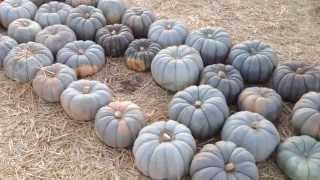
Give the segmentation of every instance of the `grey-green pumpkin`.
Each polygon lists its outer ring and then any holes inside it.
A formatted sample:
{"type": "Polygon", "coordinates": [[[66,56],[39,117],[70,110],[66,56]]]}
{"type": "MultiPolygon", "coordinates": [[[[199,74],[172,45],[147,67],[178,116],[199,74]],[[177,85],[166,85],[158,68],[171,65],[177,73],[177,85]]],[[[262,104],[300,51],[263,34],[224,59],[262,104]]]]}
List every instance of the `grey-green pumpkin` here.
{"type": "Polygon", "coordinates": [[[65,0],[65,2],[73,7],[76,7],[80,5],[96,6],[98,0],[65,0]]]}
{"type": "Polygon", "coordinates": [[[15,41],[15,40],[8,36],[2,35],[0,33],[0,68],[1,70],[3,66],[3,62],[5,58],[11,49],[12,49],[19,44],[15,41]]]}
{"type": "Polygon", "coordinates": [[[117,24],[121,23],[121,18],[127,8],[125,4],[122,0],[99,0],[97,6],[103,13],[106,19],[108,25],[109,24],[117,24]]]}
{"type": "Polygon", "coordinates": [[[8,35],[14,39],[19,43],[26,43],[31,41],[35,41],[35,37],[37,34],[37,33],[41,31],[41,26],[36,22],[29,19],[23,18],[19,18],[21,19],[17,19],[10,24],[8,28],[8,35]]]}

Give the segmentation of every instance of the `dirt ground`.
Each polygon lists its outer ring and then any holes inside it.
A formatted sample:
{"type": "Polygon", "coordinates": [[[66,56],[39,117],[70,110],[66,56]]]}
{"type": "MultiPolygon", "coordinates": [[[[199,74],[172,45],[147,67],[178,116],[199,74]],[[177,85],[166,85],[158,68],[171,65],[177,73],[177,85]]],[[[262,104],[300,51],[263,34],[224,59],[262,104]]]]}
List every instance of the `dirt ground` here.
{"type": "MultiPolygon", "coordinates": [[[[132,153],[127,149],[116,149],[105,146],[96,137],[93,127],[93,122],[77,122],[68,118],[59,104],[48,104],[33,94],[29,84],[21,85],[6,78],[0,69],[0,179],[135,179],[146,179],[134,167],[132,153]]],[[[271,45],[277,53],[281,61],[301,61],[316,64],[320,62],[320,5],[318,0],[252,0],[248,1],[238,0],[138,0],[125,0],[131,6],[141,6],[151,9],[161,18],[174,18],[187,24],[191,30],[206,26],[222,26],[231,34],[234,44],[249,39],[259,39],[271,45]]],[[[106,83],[115,91],[115,100],[130,100],[141,106],[148,116],[148,123],[167,118],[167,104],[173,96],[157,86],[152,80],[150,73],[137,73],[126,69],[123,59],[112,59],[107,63],[105,68],[96,75],[87,79],[96,79],[106,83]]],[[[287,179],[275,164],[274,155],[269,160],[258,164],[260,179],[265,180],[272,180],[287,179]]],[[[286,104],[281,117],[275,124],[281,134],[282,140],[295,134],[288,122],[292,105],[286,104]]],[[[205,142],[198,142],[199,149],[206,143],[213,143],[219,139],[215,138],[205,142]]]]}

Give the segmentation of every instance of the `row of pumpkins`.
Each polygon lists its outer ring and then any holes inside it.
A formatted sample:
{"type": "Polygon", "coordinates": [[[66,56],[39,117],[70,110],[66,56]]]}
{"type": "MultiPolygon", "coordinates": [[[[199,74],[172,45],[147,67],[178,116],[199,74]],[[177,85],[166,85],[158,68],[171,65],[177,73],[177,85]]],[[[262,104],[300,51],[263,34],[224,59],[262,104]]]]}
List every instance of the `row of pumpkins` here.
{"type": "Polygon", "coordinates": [[[178,179],[189,173],[193,180],[258,179],[258,171],[256,163],[267,159],[277,147],[277,162],[281,169],[293,180],[315,180],[320,178],[320,144],[316,139],[320,139],[320,93],[320,70],[302,63],[278,64],[278,59],[271,47],[259,41],[248,41],[232,46],[230,35],[223,29],[208,27],[190,33],[184,24],[170,19],[157,20],[151,11],[139,7],[127,8],[123,2],[116,0],[66,0],[66,3],[54,1],[28,0],[5,0],[0,5],[0,22],[8,31],[8,36],[0,35],[0,66],[9,78],[21,83],[32,82],[33,91],[47,102],[60,102],[66,113],[74,120],[95,120],[96,135],[108,146],[120,148],[133,146],[136,167],[145,175],[155,179],[178,179]],[[93,75],[106,65],[106,57],[119,57],[125,55],[128,68],[138,71],[151,71],[154,80],[163,88],[176,93],[169,104],[168,111],[169,121],[161,121],[145,126],[145,117],[140,107],[130,101],[112,101],[112,91],[106,84],[97,81],[76,79],[93,75]],[[298,101],[293,110],[292,125],[304,135],[291,137],[280,144],[280,136],[273,122],[279,118],[282,108],[282,99],[294,102],[298,101]],[[211,138],[217,134],[221,135],[222,141],[204,146],[200,152],[194,156],[196,152],[196,142],[194,138],[201,140],[211,138]],[[266,84],[270,79],[273,89],[262,87],[251,87],[244,89],[245,84],[266,84]],[[230,115],[229,106],[236,103],[241,111],[230,115]]]}

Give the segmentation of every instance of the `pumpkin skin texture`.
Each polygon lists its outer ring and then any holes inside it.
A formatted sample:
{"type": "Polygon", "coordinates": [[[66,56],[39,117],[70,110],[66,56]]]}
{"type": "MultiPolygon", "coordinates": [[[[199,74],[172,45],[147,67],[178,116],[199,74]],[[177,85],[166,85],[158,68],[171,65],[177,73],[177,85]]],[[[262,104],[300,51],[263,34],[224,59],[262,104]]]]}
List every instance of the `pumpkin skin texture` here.
{"type": "Polygon", "coordinates": [[[228,104],[233,104],[237,101],[238,96],[244,87],[244,85],[242,77],[240,73],[237,69],[230,65],[218,64],[212,64],[214,65],[209,65],[204,68],[201,74],[201,77],[200,84],[207,84],[211,86],[220,90],[224,95],[226,99],[228,104]]]}
{"type": "Polygon", "coordinates": [[[246,41],[236,45],[232,47],[228,57],[228,63],[232,65],[239,70],[245,82],[252,84],[262,83],[266,83],[271,77],[274,70],[278,64],[278,59],[275,53],[272,48],[268,45],[256,40],[254,41],[246,41]]]}
{"type": "Polygon", "coordinates": [[[189,34],[186,40],[186,44],[194,48],[199,51],[205,66],[208,65],[212,64],[223,63],[228,55],[228,53],[231,47],[231,40],[230,35],[222,28],[218,27],[216,28],[212,27],[208,27],[206,28],[202,28],[189,34]]]}
{"type": "Polygon", "coordinates": [[[14,21],[9,25],[8,30],[8,35],[13,38],[19,43],[26,43],[32,41],[36,40],[35,39],[36,34],[41,31],[41,26],[36,22],[29,19],[21,18],[14,21]]]}
{"type": "Polygon", "coordinates": [[[304,135],[302,136],[294,136],[287,139],[282,143],[280,145],[278,149],[277,158],[277,163],[279,167],[283,170],[283,172],[293,180],[318,180],[320,176],[320,158],[319,160],[320,152],[320,142],[316,140],[309,136],[304,135]]]}
{"type": "Polygon", "coordinates": [[[113,25],[108,25],[104,27],[99,29],[96,34],[96,42],[102,46],[105,50],[106,55],[112,57],[118,57],[123,56],[131,41],[135,40],[131,30],[131,29],[124,25],[120,24],[115,24],[113,25]]]}
{"type": "Polygon", "coordinates": [[[185,45],[179,46],[174,46],[163,49],[155,56],[151,64],[151,69],[152,75],[155,81],[162,87],[168,90],[173,92],[181,90],[189,86],[194,84],[198,81],[200,73],[203,68],[203,63],[199,53],[195,49],[185,45]]]}
{"type": "Polygon", "coordinates": [[[98,110],[102,107],[108,104],[112,101],[112,92],[110,88],[106,85],[98,81],[81,79],[83,80],[74,81],[70,84],[67,89],[65,89],[61,95],[60,99],[62,107],[65,111],[72,119],[80,121],[86,121],[93,120],[98,110]]]}
{"type": "Polygon", "coordinates": [[[39,69],[43,67],[43,66],[47,66],[52,64],[54,60],[53,56],[49,49],[43,45],[39,43],[33,42],[29,42],[27,43],[23,43],[18,45],[11,50],[4,60],[4,67],[5,73],[7,77],[20,83],[25,83],[31,81],[35,76],[39,69]]]}
{"type": "Polygon", "coordinates": [[[148,39],[150,39],[154,41],[162,46],[162,48],[165,48],[169,46],[179,45],[184,44],[186,38],[188,34],[188,30],[186,26],[183,24],[179,22],[173,20],[169,20],[163,19],[162,20],[158,20],[151,24],[151,25],[148,32],[148,39]]]}
{"type": "Polygon", "coordinates": [[[122,148],[131,146],[134,142],[139,132],[144,126],[145,122],[144,118],[144,114],[140,108],[140,107],[133,103],[129,101],[115,101],[117,102],[112,102],[107,106],[100,108],[96,115],[95,120],[95,128],[97,136],[106,144],[111,147],[122,148]]]}
{"type": "Polygon", "coordinates": [[[65,89],[67,88],[70,83],[76,80],[77,80],[76,74],[73,69],[65,65],[58,63],[48,66],[46,66],[40,69],[35,77],[32,82],[33,92],[35,92],[39,97],[43,99],[47,102],[59,102],[60,98],[60,96],[65,89]]]}
{"type": "Polygon", "coordinates": [[[168,121],[161,121],[155,122],[143,128],[139,133],[138,137],[135,142],[133,148],[133,152],[136,166],[144,175],[149,176],[153,179],[180,179],[188,173],[191,161],[194,154],[196,150],[196,144],[194,139],[191,134],[190,130],[185,126],[175,121],[170,120],[168,121]]]}
{"type": "Polygon", "coordinates": [[[3,67],[3,62],[5,58],[11,49],[15,48],[14,47],[18,45],[18,44],[15,40],[8,36],[0,35],[0,69],[4,68],[3,67]]]}
{"type": "Polygon", "coordinates": [[[218,90],[207,85],[203,85],[199,86],[191,86],[175,94],[171,101],[169,105],[169,109],[168,114],[170,119],[175,120],[187,126],[191,130],[192,134],[195,138],[201,139],[205,139],[213,137],[214,135],[218,133],[225,120],[229,114],[229,109],[226,102],[225,98],[222,93],[218,90]]]}
{"type": "Polygon", "coordinates": [[[65,0],[65,2],[73,7],[76,7],[80,5],[96,6],[97,2],[97,0],[65,0]]]}
{"type": "Polygon", "coordinates": [[[99,0],[98,3],[97,8],[99,8],[103,13],[106,18],[107,24],[117,24],[121,23],[121,18],[127,8],[125,4],[122,0],[99,0]]]}
{"type": "Polygon", "coordinates": [[[150,69],[151,63],[156,54],[160,51],[161,47],[160,45],[148,39],[138,39],[133,41],[132,41],[129,46],[125,53],[127,67],[130,69],[137,71],[147,71],[150,69]]]}
{"type": "Polygon", "coordinates": [[[103,48],[99,45],[92,41],[86,40],[88,41],[83,41],[79,40],[81,41],[74,41],[67,44],[61,49],[58,52],[56,58],[57,58],[57,62],[67,65],[75,70],[79,78],[80,77],[84,77],[92,75],[96,73],[102,68],[103,68],[106,62],[106,60],[103,48]]]}
{"type": "Polygon", "coordinates": [[[271,122],[267,120],[260,114],[247,111],[243,111],[236,113],[229,117],[226,121],[223,127],[221,135],[223,141],[231,141],[239,146],[244,148],[254,155],[256,161],[260,162],[266,160],[278,145],[280,141],[280,136],[277,130],[271,122]]]}
{"type": "Polygon", "coordinates": [[[238,104],[239,109],[242,111],[248,111],[258,113],[265,117],[267,120],[274,121],[280,116],[282,109],[282,100],[280,95],[276,93],[273,89],[261,87],[251,87],[244,90],[243,90],[239,97],[238,104]]]}
{"type": "Polygon", "coordinates": [[[288,101],[295,102],[300,99],[302,95],[310,91],[316,91],[316,92],[320,91],[320,72],[317,68],[301,63],[287,63],[278,66],[273,75],[272,80],[272,86],[280,95],[284,100],[288,101]]]}
{"type": "Polygon", "coordinates": [[[192,180],[259,180],[258,169],[255,163],[255,160],[252,154],[245,149],[241,147],[237,147],[233,142],[225,141],[220,141],[215,144],[208,144],[203,147],[199,153],[195,155],[192,161],[190,169],[190,175],[192,180]]]}

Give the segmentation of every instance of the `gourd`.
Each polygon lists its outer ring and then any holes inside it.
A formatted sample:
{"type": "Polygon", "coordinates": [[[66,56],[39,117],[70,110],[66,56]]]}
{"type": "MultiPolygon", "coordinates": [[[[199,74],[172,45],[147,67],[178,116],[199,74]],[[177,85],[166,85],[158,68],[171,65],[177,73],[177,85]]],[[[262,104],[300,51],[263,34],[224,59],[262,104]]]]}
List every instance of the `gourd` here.
{"type": "Polygon", "coordinates": [[[271,122],[267,120],[260,114],[247,111],[241,111],[234,114],[229,117],[226,121],[223,127],[221,134],[222,140],[227,141],[232,141],[237,145],[246,149],[254,156],[256,161],[260,162],[266,160],[278,145],[280,141],[280,136],[277,130],[271,122]]]}
{"type": "Polygon", "coordinates": [[[133,144],[139,132],[144,126],[145,122],[144,118],[144,114],[139,106],[129,101],[117,101],[115,102],[111,102],[110,104],[99,109],[96,115],[95,120],[95,130],[97,135],[103,142],[109,146],[113,147],[122,148],[130,146],[133,144]]]}
{"type": "Polygon", "coordinates": [[[81,79],[83,80],[74,81],[70,84],[67,89],[65,89],[61,95],[60,100],[62,106],[64,110],[72,119],[80,121],[86,121],[93,120],[98,110],[102,107],[108,104],[112,101],[112,92],[110,88],[106,85],[98,81],[81,79]]]}
{"type": "Polygon", "coordinates": [[[131,42],[125,53],[126,60],[126,64],[128,68],[136,71],[147,71],[150,69],[151,63],[156,54],[160,51],[161,47],[160,45],[148,39],[138,39],[131,42]]]}
{"type": "Polygon", "coordinates": [[[22,18],[32,19],[34,16],[36,12],[37,8],[35,4],[29,0],[5,0],[1,2],[0,7],[0,20],[2,25],[6,28],[8,27],[10,23],[17,19],[22,18]]]}
{"type": "Polygon", "coordinates": [[[294,136],[287,139],[282,143],[280,145],[278,149],[277,158],[277,163],[279,167],[283,170],[283,172],[293,180],[318,180],[320,176],[320,158],[319,160],[320,152],[320,142],[316,140],[309,136],[304,135],[302,136],[294,136]]]}
{"type": "Polygon", "coordinates": [[[117,24],[121,23],[121,18],[127,8],[125,4],[122,0],[99,0],[97,6],[103,13],[106,19],[108,25],[109,24],[117,24]]]}
{"type": "Polygon", "coordinates": [[[226,102],[225,98],[222,93],[218,90],[207,85],[201,85],[199,86],[191,86],[175,94],[172,99],[169,105],[168,112],[169,118],[177,121],[187,126],[191,130],[192,134],[195,138],[204,139],[210,138],[219,132],[222,125],[229,114],[229,109],[226,102]]]}
{"type": "Polygon", "coordinates": [[[58,51],[56,58],[59,63],[65,64],[74,69],[79,77],[85,77],[97,73],[100,69],[104,67],[106,60],[103,48],[99,45],[94,42],[89,40],[85,41],[79,40],[81,41],[74,41],[66,44],[63,48],[58,51]]]}
{"type": "Polygon", "coordinates": [[[239,71],[231,65],[217,64],[212,64],[214,65],[209,65],[204,68],[201,74],[200,83],[201,84],[207,84],[211,86],[220,90],[224,95],[226,99],[228,104],[233,104],[237,101],[238,96],[244,87],[244,84],[243,79],[239,71]]]}
{"type": "Polygon", "coordinates": [[[245,149],[241,147],[237,147],[233,142],[225,141],[219,141],[214,144],[208,144],[203,147],[199,153],[195,155],[192,161],[190,169],[190,175],[192,180],[255,180],[259,179],[258,173],[258,169],[255,163],[255,160],[252,154],[245,149]]]}
{"type": "Polygon", "coordinates": [[[268,45],[260,41],[254,40],[256,41],[246,41],[239,44],[233,46],[228,57],[228,63],[232,65],[239,70],[245,82],[253,84],[262,83],[266,83],[271,77],[274,70],[278,64],[278,59],[275,53],[272,48],[268,45]]]}
{"type": "Polygon", "coordinates": [[[189,34],[186,40],[186,44],[194,48],[199,51],[205,66],[207,65],[220,63],[224,63],[226,58],[227,58],[229,51],[231,47],[231,40],[230,36],[223,28],[217,27],[209,27],[205,28],[202,28],[193,32],[189,34]]]}
{"type": "Polygon", "coordinates": [[[39,69],[43,67],[43,66],[47,66],[53,63],[54,59],[52,54],[48,48],[43,45],[39,43],[33,42],[29,42],[27,43],[23,43],[16,46],[11,50],[5,58],[3,63],[6,76],[13,80],[14,80],[20,83],[30,82],[35,76],[39,69]]]}
{"type": "Polygon", "coordinates": [[[65,2],[73,7],[76,7],[80,5],[96,6],[97,0],[65,0],[65,2]]]}
{"type": "Polygon", "coordinates": [[[126,25],[132,30],[135,37],[138,38],[146,38],[148,35],[149,28],[150,26],[156,19],[155,15],[152,12],[152,11],[144,9],[140,7],[133,7],[131,8],[126,10],[126,11],[122,17],[122,24],[126,25]]]}
{"type": "Polygon", "coordinates": [[[19,44],[15,41],[15,40],[8,36],[2,35],[0,33],[0,69],[4,68],[3,67],[3,62],[5,58],[10,51],[12,49],[19,44]]]}
{"type": "Polygon", "coordinates": [[[169,46],[179,45],[184,44],[186,38],[188,34],[188,30],[186,26],[178,21],[163,19],[162,20],[158,20],[151,24],[148,33],[148,39],[150,39],[154,41],[162,46],[162,48],[165,48],[169,46]]]}
{"type": "Polygon", "coordinates": [[[190,130],[185,126],[175,121],[170,120],[168,121],[161,121],[155,122],[145,127],[140,131],[138,136],[135,142],[134,141],[133,152],[136,166],[144,175],[149,176],[153,179],[180,179],[188,173],[191,161],[194,154],[196,150],[196,144],[194,139],[191,134],[190,130]]]}
{"type": "Polygon", "coordinates": [[[39,96],[41,98],[48,102],[59,102],[60,98],[60,96],[65,89],[67,88],[70,83],[76,80],[77,80],[76,74],[73,69],[65,65],[58,63],[52,65],[43,67],[37,72],[37,74],[33,80],[32,83],[33,92],[39,96]]]}
{"type": "Polygon", "coordinates": [[[195,49],[185,45],[179,46],[174,46],[163,49],[155,56],[151,64],[151,70],[153,78],[160,86],[170,91],[178,91],[183,89],[191,85],[194,85],[198,81],[201,71],[203,68],[203,63],[199,53],[195,49]]]}
{"type": "Polygon", "coordinates": [[[102,46],[105,50],[106,56],[117,57],[123,56],[131,41],[135,40],[131,30],[131,29],[124,25],[120,24],[114,24],[112,25],[108,25],[104,27],[99,29],[96,34],[96,42],[102,46]]]}
{"type": "Polygon", "coordinates": [[[286,64],[279,65],[275,71],[272,77],[272,86],[280,95],[284,100],[288,101],[295,102],[304,94],[310,91],[320,91],[320,70],[315,67],[302,63],[284,63],[286,64]]]}
{"type": "Polygon", "coordinates": [[[279,118],[280,115],[282,111],[282,100],[280,95],[276,93],[273,89],[262,87],[250,87],[242,91],[239,97],[238,104],[239,109],[243,111],[247,111],[254,112],[258,113],[264,116],[267,120],[274,121],[279,118]]]}
{"type": "MultiPolygon", "coordinates": [[[[36,6],[40,7],[42,4],[51,2],[51,0],[31,0],[36,6]]],[[[64,0],[56,0],[54,1],[64,2],[64,0]]]]}
{"type": "Polygon", "coordinates": [[[21,18],[19,19],[17,19],[10,24],[8,28],[8,35],[14,39],[19,43],[26,43],[30,41],[34,41],[35,39],[36,34],[40,31],[41,31],[41,26],[36,22],[29,19],[21,18]]]}

